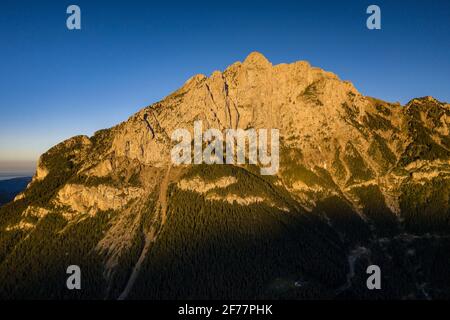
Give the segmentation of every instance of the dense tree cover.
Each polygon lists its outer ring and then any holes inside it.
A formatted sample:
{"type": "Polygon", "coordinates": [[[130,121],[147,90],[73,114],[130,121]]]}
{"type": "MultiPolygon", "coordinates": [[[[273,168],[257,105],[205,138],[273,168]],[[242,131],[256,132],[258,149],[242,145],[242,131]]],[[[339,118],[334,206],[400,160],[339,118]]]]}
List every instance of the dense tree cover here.
{"type": "Polygon", "coordinates": [[[437,129],[441,124],[441,118],[445,112],[446,116],[450,116],[450,112],[442,107],[434,101],[428,101],[422,100],[420,103],[414,102],[409,105],[406,110],[407,119],[406,128],[411,141],[408,145],[401,158],[401,164],[406,165],[417,160],[425,160],[448,159],[450,158],[450,151],[438,143],[433,138],[433,136],[440,136],[441,143],[445,145],[448,144],[449,139],[448,135],[440,135],[437,129]],[[422,117],[426,118],[425,123],[422,118],[422,117]],[[427,123],[432,123],[432,125],[427,125],[427,123]]]}
{"type": "Polygon", "coordinates": [[[356,187],[352,189],[352,192],[357,195],[363,205],[363,215],[369,219],[369,223],[375,227],[375,232],[378,237],[389,236],[393,236],[399,233],[399,228],[398,221],[395,215],[386,205],[384,197],[377,185],[370,185],[368,186],[356,187]]]}
{"type": "Polygon", "coordinates": [[[416,239],[410,246],[415,252],[412,263],[416,267],[419,274],[419,278],[417,282],[424,285],[424,289],[430,297],[449,300],[450,296],[449,284],[450,282],[450,254],[450,239],[443,237],[432,237],[428,238],[416,239]]]}
{"type": "Polygon", "coordinates": [[[373,139],[370,145],[368,150],[368,154],[377,162],[381,169],[382,173],[386,173],[396,162],[396,157],[390,149],[385,141],[380,135],[374,134],[373,139]]]}
{"type": "Polygon", "coordinates": [[[402,194],[400,203],[402,215],[404,219],[404,224],[408,232],[422,234],[432,232],[437,232],[447,234],[450,232],[450,181],[439,176],[418,184],[408,180],[402,185],[402,194]]]}
{"type": "Polygon", "coordinates": [[[337,196],[333,196],[317,202],[317,204],[313,211],[314,214],[326,217],[326,221],[340,237],[342,241],[348,244],[349,248],[359,244],[367,244],[371,236],[371,231],[368,226],[360,216],[353,211],[348,202],[344,201],[337,196]]]}
{"type": "MultiPolygon", "coordinates": [[[[234,203],[208,201],[204,195],[188,191],[182,191],[172,186],[170,196],[169,218],[157,241],[151,249],[129,299],[209,299],[272,298],[286,299],[333,298],[378,299],[425,298],[431,294],[435,297],[446,297],[449,293],[448,286],[442,284],[431,287],[440,280],[446,280],[442,265],[449,267],[450,261],[443,252],[446,244],[424,238],[420,246],[433,248],[429,255],[415,251],[418,244],[400,236],[401,232],[393,214],[385,205],[380,190],[374,186],[356,188],[352,191],[364,202],[363,214],[368,223],[352,210],[348,203],[336,196],[320,201],[311,214],[292,207],[289,213],[261,203],[245,206],[234,203]],[[382,291],[368,291],[366,285],[366,267],[372,263],[382,268],[382,291]],[[365,248],[365,253],[356,259],[353,277],[348,281],[349,265],[348,256],[356,248],[365,248]],[[441,275],[432,275],[433,270],[438,269],[441,275]],[[432,282],[422,289],[422,284],[428,281],[432,282]],[[437,260],[442,266],[432,266],[437,260]],[[417,268],[424,269],[419,274],[417,268]]],[[[263,180],[259,180],[241,169],[221,167],[218,173],[207,167],[199,168],[189,174],[190,178],[200,172],[214,179],[231,172],[240,179],[245,178],[245,183],[229,186],[223,193],[230,192],[251,195],[253,190],[257,190],[257,194],[270,196],[271,192],[263,180]]]]}
{"type": "MultiPolygon", "coordinates": [[[[331,296],[336,287],[344,282],[348,266],[346,259],[346,246],[335,232],[317,215],[311,215],[293,207],[287,212],[262,203],[243,206],[233,203],[206,200],[205,196],[191,191],[182,191],[172,186],[170,193],[169,216],[162,232],[149,253],[130,298],[172,299],[177,298],[193,299],[198,298],[253,298],[276,297],[307,298],[331,296]],[[294,282],[301,279],[312,284],[309,288],[297,289],[294,282]]],[[[206,170],[204,177],[213,179],[231,174],[239,179],[242,183],[232,185],[221,191],[214,190],[215,193],[228,192],[249,196],[253,194],[269,196],[282,192],[263,179],[239,168],[222,166],[218,167],[200,166],[188,175],[194,176],[206,170]]],[[[287,200],[285,204],[290,207],[291,203],[287,200]]]]}
{"type": "Polygon", "coordinates": [[[375,114],[367,113],[363,118],[363,123],[369,128],[373,130],[376,130],[387,131],[389,130],[395,131],[399,130],[395,128],[389,120],[379,115],[375,114]]]}
{"type": "Polygon", "coordinates": [[[99,184],[122,185],[141,185],[139,175],[133,170],[118,171],[116,176],[105,178],[90,178],[75,175],[78,168],[75,154],[71,150],[59,150],[43,162],[52,169],[45,179],[36,182],[26,191],[27,197],[0,208],[0,298],[116,299],[124,289],[144,245],[144,236],[151,226],[161,231],[150,250],[129,298],[173,299],[220,298],[269,298],[292,299],[327,298],[361,298],[376,299],[418,297],[448,298],[450,294],[448,270],[450,266],[448,234],[450,230],[449,194],[450,186],[448,180],[438,176],[426,182],[414,184],[413,179],[406,179],[402,188],[400,202],[404,222],[400,223],[386,205],[380,189],[376,185],[353,187],[351,192],[362,205],[362,216],[355,212],[350,203],[344,198],[327,170],[317,167],[313,171],[298,165],[296,160],[302,156],[300,151],[286,152],[282,159],[283,167],[295,169],[280,171],[281,181],[289,186],[298,179],[310,186],[320,186],[336,192],[318,199],[312,212],[308,212],[294,199],[277,177],[259,175],[259,167],[248,165],[238,167],[230,165],[213,166],[201,165],[192,167],[183,178],[189,179],[197,176],[210,181],[231,176],[240,181],[225,188],[214,189],[205,194],[180,190],[172,183],[168,195],[168,220],[162,229],[158,215],[157,192],[151,195],[143,207],[138,205],[136,215],[140,215],[139,230],[132,238],[131,247],[121,256],[111,278],[105,278],[105,256],[94,249],[114,222],[115,212],[100,212],[95,216],[80,215],[79,219],[69,223],[51,203],[51,199],[66,181],[94,186],[99,184]],[[13,225],[24,219],[21,214],[30,204],[51,209],[51,213],[40,221],[34,220],[35,229],[5,231],[6,226],[13,225]],[[365,285],[366,269],[372,263],[382,267],[382,291],[368,291],[365,285]],[[66,267],[73,263],[82,268],[82,291],[69,291],[66,287],[66,267]],[[206,199],[212,193],[221,198],[233,193],[242,197],[261,196],[269,201],[244,205],[206,199]],[[349,256],[355,248],[365,248],[364,253],[355,261],[353,278],[349,280],[349,256]],[[414,233],[419,237],[408,238],[405,232],[414,233]],[[427,235],[430,231],[443,238],[427,235]]]}
{"type": "Polygon", "coordinates": [[[60,215],[56,213],[52,213],[45,217],[37,224],[36,229],[18,243],[6,258],[0,263],[0,299],[56,299],[79,298],[83,299],[104,297],[106,284],[103,275],[103,261],[94,249],[106,230],[112,214],[111,212],[102,212],[93,217],[82,219],[76,223],[70,224],[60,215]],[[67,275],[66,270],[69,265],[79,265],[82,271],[82,290],[68,290],[66,286],[67,275]]]}
{"type": "Polygon", "coordinates": [[[363,158],[358,151],[354,145],[350,142],[348,142],[345,147],[345,153],[343,158],[350,172],[350,179],[347,183],[349,185],[358,181],[368,180],[374,177],[374,173],[372,169],[366,164],[363,158]]]}
{"type": "Polygon", "coordinates": [[[299,213],[288,213],[263,205],[243,206],[207,201],[196,193],[190,192],[173,191],[169,218],[158,240],[152,248],[131,297],[163,299],[178,298],[253,298],[264,297],[275,279],[288,277],[305,278],[321,284],[325,293],[343,281],[346,272],[345,249],[339,245],[338,238],[328,239],[315,226],[318,222],[299,213]]]}
{"type": "Polygon", "coordinates": [[[51,207],[50,201],[67,180],[75,174],[77,166],[74,162],[75,157],[75,153],[80,151],[81,144],[75,137],[72,143],[67,144],[63,143],[56,146],[51,149],[41,157],[41,165],[45,166],[49,171],[45,179],[33,182],[30,187],[26,189],[24,198],[17,201],[8,203],[0,208],[0,237],[0,258],[4,258],[9,254],[16,244],[20,242],[25,237],[26,233],[19,230],[11,232],[2,231],[9,225],[13,225],[17,223],[22,219],[21,214],[28,206],[32,205],[47,208],[51,207]]]}
{"type": "Polygon", "coordinates": [[[340,155],[341,153],[340,148],[336,148],[333,159],[332,166],[335,176],[338,181],[345,181],[346,178],[348,173],[344,165],[340,159],[340,155]]]}

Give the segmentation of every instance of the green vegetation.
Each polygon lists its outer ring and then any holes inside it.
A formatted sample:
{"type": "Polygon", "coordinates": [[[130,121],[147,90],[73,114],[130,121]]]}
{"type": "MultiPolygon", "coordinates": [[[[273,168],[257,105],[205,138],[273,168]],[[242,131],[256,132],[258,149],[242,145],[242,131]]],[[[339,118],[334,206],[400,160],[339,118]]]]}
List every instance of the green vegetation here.
{"type": "Polygon", "coordinates": [[[365,125],[369,128],[373,130],[378,130],[385,131],[389,130],[396,131],[398,130],[393,126],[389,120],[381,116],[380,115],[367,113],[363,118],[363,121],[365,125]]]}
{"type": "Polygon", "coordinates": [[[368,150],[368,154],[379,164],[382,170],[382,173],[384,173],[396,163],[396,157],[390,149],[385,141],[380,135],[374,134],[370,145],[368,150]]]}
{"type": "Polygon", "coordinates": [[[408,130],[413,141],[408,145],[401,158],[401,165],[405,166],[410,163],[420,159],[421,160],[427,160],[446,159],[450,158],[450,152],[435,142],[431,137],[432,133],[429,128],[424,127],[419,121],[413,120],[408,121],[408,130]]]}
{"type": "Polygon", "coordinates": [[[399,233],[399,229],[398,222],[394,214],[387,206],[383,195],[377,185],[368,185],[370,186],[357,187],[353,188],[352,192],[357,195],[364,207],[363,209],[363,213],[371,222],[376,228],[375,232],[380,237],[393,236],[399,233]]]}
{"type": "Polygon", "coordinates": [[[319,92],[317,85],[317,82],[313,82],[313,83],[306,87],[302,94],[299,95],[299,97],[297,97],[297,100],[301,98],[305,98],[307,100],[320,106],[323,106],[323,102],[318,98],[319,92]]]}
{"type": "MultiPolygon", "coordinates": [[[[336,234],[316,218],[296,212],[286,212],[261,204],[245,206],[223,202],[210,202],[197,193],[172,189],[169,210],[169,218],[158,240],[152,248],[130,298],[165,299],[217,299],[264,298],[269,290],[273,299],[271,284],[278,278],[305,278],[319,284],[314,290],[300,290],[292,292],[290,297],[301,298],[310,298],[328,295],[344,281],[347,265],[343,254],[345,250],[336,234]]],[[[257,181],[250,178],[253,182],[256,188],[257,181]]]]}
{"type": "Polygon", "coordinates": [[[303,165],[299,163],[303,158],[300,150],[293,148],[289,148],[285,146],[282,146],[280,152],[281,159],[280,160],[281,176],[284,182],[288,184],[291,188],[296,181],[300,181],[304,182],[307,186],[317,186],[315,185],[325,186],[334,189],[336,186],[332,179],[330,175],[326,170],[319,167],[315,167],[315,170],[319,172],[317,174],[303,165]]]}
{"type": "MultiPolygon", "coordinates": [[[[420,103],[416,102],[410,103],[407,107],[406,111],[407,121],[406,125],[411,141],[404,152],[401,159],[401,164],[405,166],[410,163],[420,159],[422,160],[450,159],[450,151],[446,149],[436,142],[431,136],[435,135],[439,136],[435,130],[435,126],[440,125],[440,117],[445,113],[450,115],[450,113],[441,106],[435,102],[422,99],[420,103]],[[430,129],[422,120],[422,115],[428,120],[432,122],[433,125],[430,129]]],[[[446,140],[445,137],[442,141],[445,145],[446,140]]]]}
{"type": "Polygon", "coordinates": [[[103,262],[94,249],[96,245],[103,235],[107,227],[112,212],[102,212],[93,217],[87,218],[69,226],[59,213],[51,213],[40,221],[34,230],[24,239],[17,244],[7,257],[3,259],[0,265],[0,299],[88,299],[104,297],[106,285],[103,276],[103,262]],[[80,265],[82,272],[83,290],[67,290],[66,285],[66,268],[73,264],[80,265]]]}
{"type": "Polygon", "coordinates": [[[366,164],[364,160],[352,143],[348,142],[346,146],[344,156],[344,160],[347,166],[350,171],[350,179],[347,183],[349,184],[359,180],[369,180],[374,177],[374,173],[370,167],[366,164]]]}
{"type": "Polygon", "coordinates": [[[95,155],[102,154],[109,148],[110,148],[112,141],[112,130],[110,129],[105,129],[95,132],[95,133],[90,139],[92,143],[93,147],[92,151],[89,155],[95,155]]]}
{"type": "Polygon", "coordinates": [[[343,109],[346,111],[346,115],[350,118],[352,119],[356,118],[359,114],[359,110],[353,105],[350,106],[347,102],[342,103],[342,105],[343,109]]]}
{"type": "Polygon", "coordinates": [[[342,119],[350,125],[359,131],[363,137],[368,138],[368,135],[367,128],[363,125],[357,120],[357,116],[359,115],[359,110],[353,105],[350,106],[347,102],[343,102],[345,103],[342,103],[342,107],[345,111],[346,114],[342,116],[342,119]]]}
{"type": "Polygon", "coordinates": [[[441,177],[436,177],[422,184],[407,180],[402,185],[402,194],[400,203],[402,216],[405,220],[405,227],[412,233],[417,233],[421,234],[431,232],[448,233],[450,230],[450,207],[449,203],[450,195],[450,181],[441,177]]]}
{"type": "Polygon", "coordinates": [[[334,156],[332,164],[332,168],[336,177],[339,181],[343,181],[346,179],[347,173],[347,172],[340,158],[340,149],[338,146],[335,150],[334,156]]]}
{"type": "Polygon", "coordinates": [[[367,243],[371,235],[371,232],[368,226],[352,208],[349,203],[336,196],[333,196],[319,201],[313,211],[318,215],[322,215],[326,216],[329,222],[336,232],[337,232],[348,247],[352,247],[359,243],[367,243]]]}
{"type": "Polygon", "coordinates": [[[384,104],[378,103],[375,106],[376,110],[385,116],[389,116],[393,113],[392,112],[389,107],[385,106],[384,104]]]}

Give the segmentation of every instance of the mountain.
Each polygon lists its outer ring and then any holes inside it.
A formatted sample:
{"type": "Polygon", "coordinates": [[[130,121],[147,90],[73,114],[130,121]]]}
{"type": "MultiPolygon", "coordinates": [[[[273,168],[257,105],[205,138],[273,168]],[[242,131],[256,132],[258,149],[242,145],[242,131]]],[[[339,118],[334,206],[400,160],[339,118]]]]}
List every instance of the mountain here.
{"type": "Polygon", "coordinates": [[[273,65],[260,53],[251,53],[244,61],[235,63],[222,72],[216,71],[209,77],[197,75],[188,80],[181,88],[161,101],[145,108],[117,126],[96,132],[92,137],[78,136],[58,144],[40,157],[36,173],[27,189],[0,210],[0,298],[87,299],[374,299],[450,299],[450,211],[449,207],[450,171],[449,104],[427,97],[413,99],[404,106],[361,95],[350,82],[340,80],[335,74],[311,66],[305,61],[273,65]],[[172,132],[183,127],[192,133],[196,121],[202,121],[203,129],[279,129],[279,171],[274,175],[262,175],[256,164],[194,164],[174,165],[171,160],[172,132]],[[66,267],[73,264],[80,265],[82,272],[82,290],[66,290],[66,267]],[[382,290],[367,290],[367,267],[374,264],[380,266],[382,290]]]}
{"type": "Polygon", "coordinates": [[[31,180],[31,177],[19,177],[17,178],[8,179],[4,180],[0,180],[0,206],[8,202],[12,201],[17,194],[23,191],[31,180]]]}

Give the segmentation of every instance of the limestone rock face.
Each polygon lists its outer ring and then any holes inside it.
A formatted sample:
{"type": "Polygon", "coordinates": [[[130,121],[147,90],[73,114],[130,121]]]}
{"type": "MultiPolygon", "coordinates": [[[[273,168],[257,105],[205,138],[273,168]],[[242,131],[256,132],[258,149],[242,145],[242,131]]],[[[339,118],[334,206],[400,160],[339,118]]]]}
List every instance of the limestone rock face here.
{"type": "MultiPolygon", "coordinates": [[[[194,120],[202,120],[205,130],[209,128],[227,129],[236,128],[246,129],[251,128],[279,128],[285,141],[304,136],[317,136],[318,141],[312,141],[304,147],[318,149],[310,144],[333,138],[337,135],[345,138],[343,144],[359,135],[355,128],[348,128],[342,118],[347,116],[343,104],[356,104],[358,114],[369,104],[350,83],[339,80],[336,75],[311,66],[306,62],[299,62],[274,66],[259,53],[251,53],[244,62],[233,64],[223,72],[216,71],[209,78],[201,75],[194,76],[180,89],[161,102],[144,109],[124,123],[117,127],[112,147],[116,154],[138,160],[144,163],[154,165],[162,165],[168,161],[168,149],[171,133],[178,128],[185,128],[192,131],[194,120]]],[[[322,163],[325,159],[324,155],[315,155],[322,163]]],[[[301,144],[303,139],[296,139],[295,144],[301,144]]]]}
{"type": "Polygon", "coordinates": [[[143,190],[140,188],[132,187],[119,189],[106,185],[100,185],[93,187],[87,187],[83,185],[67,184],[58,192],[56,200],[58,204],[69,206],[73,210],[80,213],[87,212],[92,212],[121,209],[131,200],[139,197],[143,195],[143,190]]]}
{"type": "Polygon", "coordinates": [[[233,184],[237,183],[236,178],[232,177],[223,177],[215,181],[208,182],[203,180],[199,177],[195,177],[191,179],[184,179],[180,181],[177,185],[179,189],[194,191],[200,193],[205,193],[213,189],[219,188],[217,189],[225,188],[233,184]]]}

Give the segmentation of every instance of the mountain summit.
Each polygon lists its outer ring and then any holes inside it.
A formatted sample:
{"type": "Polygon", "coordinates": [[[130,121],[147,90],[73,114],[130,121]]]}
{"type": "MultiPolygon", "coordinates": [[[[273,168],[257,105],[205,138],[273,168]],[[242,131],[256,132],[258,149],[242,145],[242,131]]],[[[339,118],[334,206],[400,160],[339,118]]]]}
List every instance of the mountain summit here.
{"type": "Polygon", "coordinates": [[[273,65],[260,53],[253,52],[247,58],[209,76],[197,75],[188,80],[182,87],[161,101],[145,108],[117,126],[96,132],[92,137],[78,136],[58,144],[40,157],[36,173],[27,189],[13,201],[0,209],[0,267],[1,297],[107,299],[147,298],[151,299],[266,298],[450,298],[448,251],[450,247],[450,213],[449,209],[450,145],[449,133],[450,105],[429,97],[414,99],[404,106],[361,95],[350,82],[341,80],[334,74],[312,66],[307,62],[273,65]],[[195,121],[202,121],[204,129],[278,129],[280,134],[280,169],[275,176],[261,176],[256,165],[173,165],[171,160],[172,132],[183,127],[193,133],[195,121]],[[74,263],[83,269],[83,291],[65,290],[66,268],[74,263]],[[366,268],[374,263],[383,271],[383,290],[369,291],[365,286],[366,268]]]}

